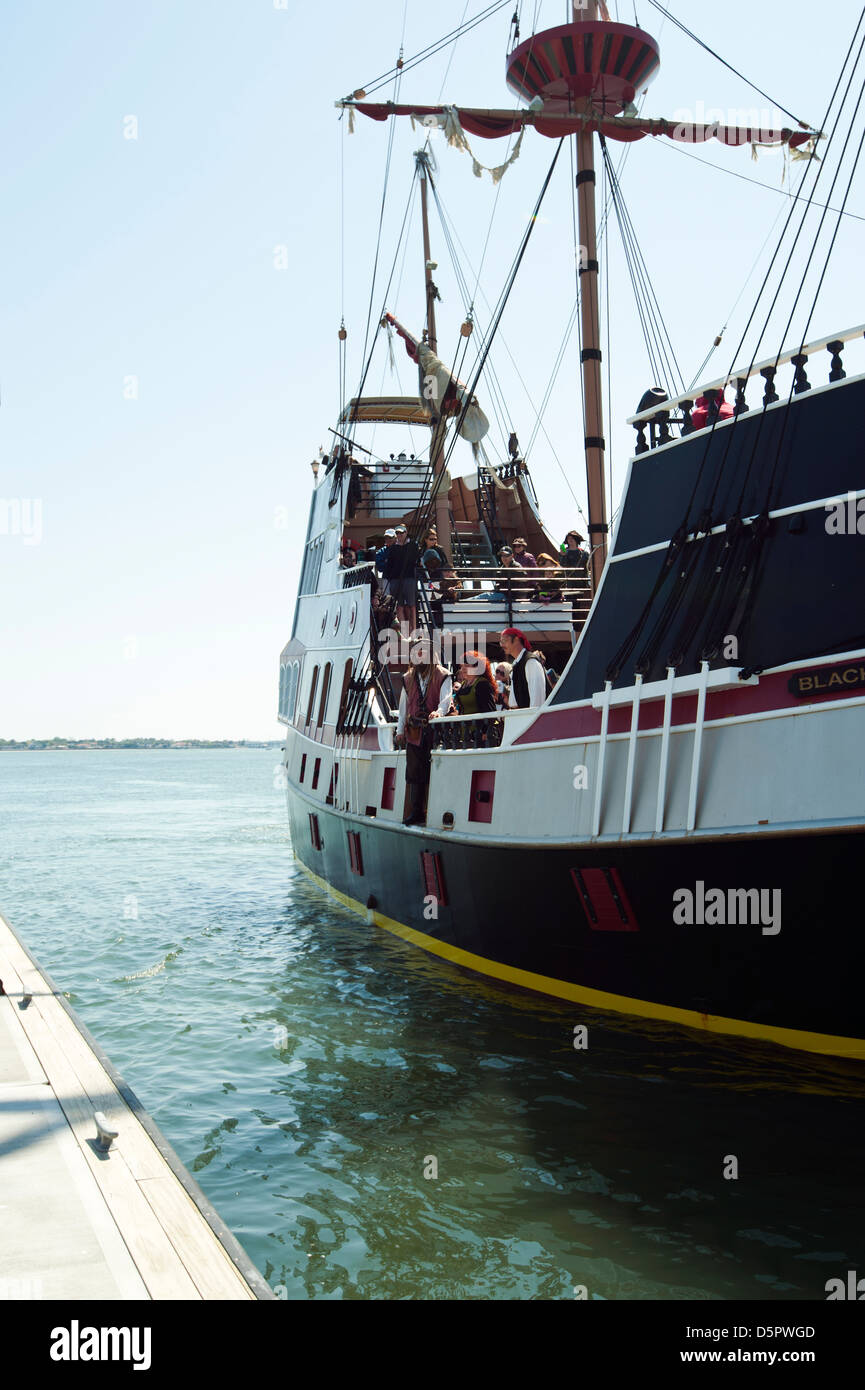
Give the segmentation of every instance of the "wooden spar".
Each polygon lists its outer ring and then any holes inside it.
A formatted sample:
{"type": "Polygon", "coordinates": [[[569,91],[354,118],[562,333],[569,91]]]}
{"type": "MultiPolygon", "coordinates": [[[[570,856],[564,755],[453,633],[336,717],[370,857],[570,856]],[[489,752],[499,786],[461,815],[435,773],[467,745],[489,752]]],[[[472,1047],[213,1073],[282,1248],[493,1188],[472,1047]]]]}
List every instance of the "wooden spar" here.
{"type": "MultiPolygon", "coordinates": [[[[593,591],[597,591],[607,552],[607,519],[604,472],[605,450],[603,430],[602,382],[595,203],[595,178],[593,136],[589,130],[577,134],[577,198],[579,235],[580,299],[586,466],[589,518],[589,537],[593,591]]],[[[582,6],[574,1],[574,22],[597,20],[598,10],[597,0],[586,0],[582,6]]]]}
{"type": "MultiPolygon", "coordinates": [[[[435,310],[436,289],[432,276],[432,264],[428,214],[427,179],[429,156],[425,150],[420,150],[415,155],[420,180],[425,278],[427,328],[427,342],[432,352],[437,354],[437,340],[435,310]]],[[[448,492],[442,487],[435,494],[435,523],[439,547],[446,553],[448,564],[452,563],[450,528],[450,511],[448,492]]],[[[431,464],[434,483],[444,470],[445,464],[444,452],[442,447],[444,434],[440,415],[433,418],[431,442],[431,464]]]]}
{"type": "Polygon", "coordinates": [[[418,151],[416,156],[421,188],[421,202],[424,256],[425,260],[425,286],[427,329],[427,341],[432,352],[437,354],[437,338],[435,314],[435,301],[436,293],[432,275],[431,247],[429,229],[427,183],[428,156],[425,151],[418,151]]]}

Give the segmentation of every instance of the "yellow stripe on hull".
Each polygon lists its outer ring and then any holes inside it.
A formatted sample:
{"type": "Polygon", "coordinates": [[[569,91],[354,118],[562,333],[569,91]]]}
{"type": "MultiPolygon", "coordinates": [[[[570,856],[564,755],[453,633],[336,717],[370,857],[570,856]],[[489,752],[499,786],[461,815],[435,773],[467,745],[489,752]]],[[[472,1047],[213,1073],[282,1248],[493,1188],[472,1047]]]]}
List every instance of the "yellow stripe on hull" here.
{"type": "Polygon", "coordinates": [[[314,882],[341,904],[412,944],[453,963],[484,975],[540,993],[599,1009],[678,1024],[706,1032],[746,1037],[804,1051],[856,1060],[865,1060],[865,1040],[785,1028],[706,1014],[601,991],[506,965],[454,946],[365,907],[361,902],[338,890],[317,874],[295,855],[296,861],[314,882]]]}

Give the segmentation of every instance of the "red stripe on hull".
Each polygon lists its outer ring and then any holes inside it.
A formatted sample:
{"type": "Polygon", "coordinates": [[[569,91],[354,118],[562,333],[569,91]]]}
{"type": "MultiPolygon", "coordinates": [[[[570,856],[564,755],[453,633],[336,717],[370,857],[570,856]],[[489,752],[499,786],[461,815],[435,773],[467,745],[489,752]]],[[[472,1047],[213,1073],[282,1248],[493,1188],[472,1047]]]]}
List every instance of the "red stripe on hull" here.
{"type": "MultiPolygon", "coordinates": [[[[788,686],[792,670],[761,677],[758,686],[743,685],[739,688],[707,692],[705,722],[772,711],[799,708],[808,703],[822,703],[849,697],[857,692],[842,688],[812,695],[806,700],[791,693],[788,686]]],[[[514,740],[514,746],[543,743],[555,740],[599,736],[601,729],[601,711],[590,706],[545,711],[528,730],[514,740]]],[[[638,729],[646,732],[663,726],[664,700],[662,696],[641,702],[638,729]]],[[[697,694],[683,694],[672,699],[671,725],[686,725],[696,720],[697,694]]],[[[629,733],[633,708],[630,703],[609,709],[608,734],[629,733]]]]}

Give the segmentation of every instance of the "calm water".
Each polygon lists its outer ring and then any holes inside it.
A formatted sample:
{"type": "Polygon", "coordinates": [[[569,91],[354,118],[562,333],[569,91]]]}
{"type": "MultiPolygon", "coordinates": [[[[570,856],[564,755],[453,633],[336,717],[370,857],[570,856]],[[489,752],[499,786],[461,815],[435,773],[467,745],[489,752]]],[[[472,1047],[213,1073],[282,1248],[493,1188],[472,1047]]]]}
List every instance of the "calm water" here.
{"type": "Polygon", "coordinates": [[[273,750],[0,753],[0,909],[69,998],[273,1287],[289,1298],[572,1298],[575,1284],[599,1298],[823,1299],[826,1279],[865,1268],[861,1187],[864,1155],[860,1073],[853,1065],[731,1045],[517,995],[460,973],[358,919],[323,896],[293,862],[273,750]],[[573,1050],[573,1028],[589,1023],[589,1050],[573,1050]],[[727,1154],[738,1159],[738,1180],[722,1178],[727,1154]]]}

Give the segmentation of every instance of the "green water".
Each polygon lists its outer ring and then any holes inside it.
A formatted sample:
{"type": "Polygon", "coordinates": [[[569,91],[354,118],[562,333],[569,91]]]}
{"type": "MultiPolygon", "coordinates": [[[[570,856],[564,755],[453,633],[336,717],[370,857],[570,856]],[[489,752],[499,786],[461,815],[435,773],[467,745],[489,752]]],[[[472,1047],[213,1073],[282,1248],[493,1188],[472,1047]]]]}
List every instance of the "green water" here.
{"type": "Polygon", "coordinates": [[[825,1281],[865,1267],[861,1187],[864,1152],[861,1070],[851,1064],[725,1042],[525,996],[461,973],[358,919],[322,895],[293,861],[273,750],[0,753],[0,909],[62,989],[281,1298],[573,1298],[575,1286],[602,1299],[825,1299],[825,1281]],[[588,1024],[588,1048],[574,1049],[574,1026],[588,1024]]]}

